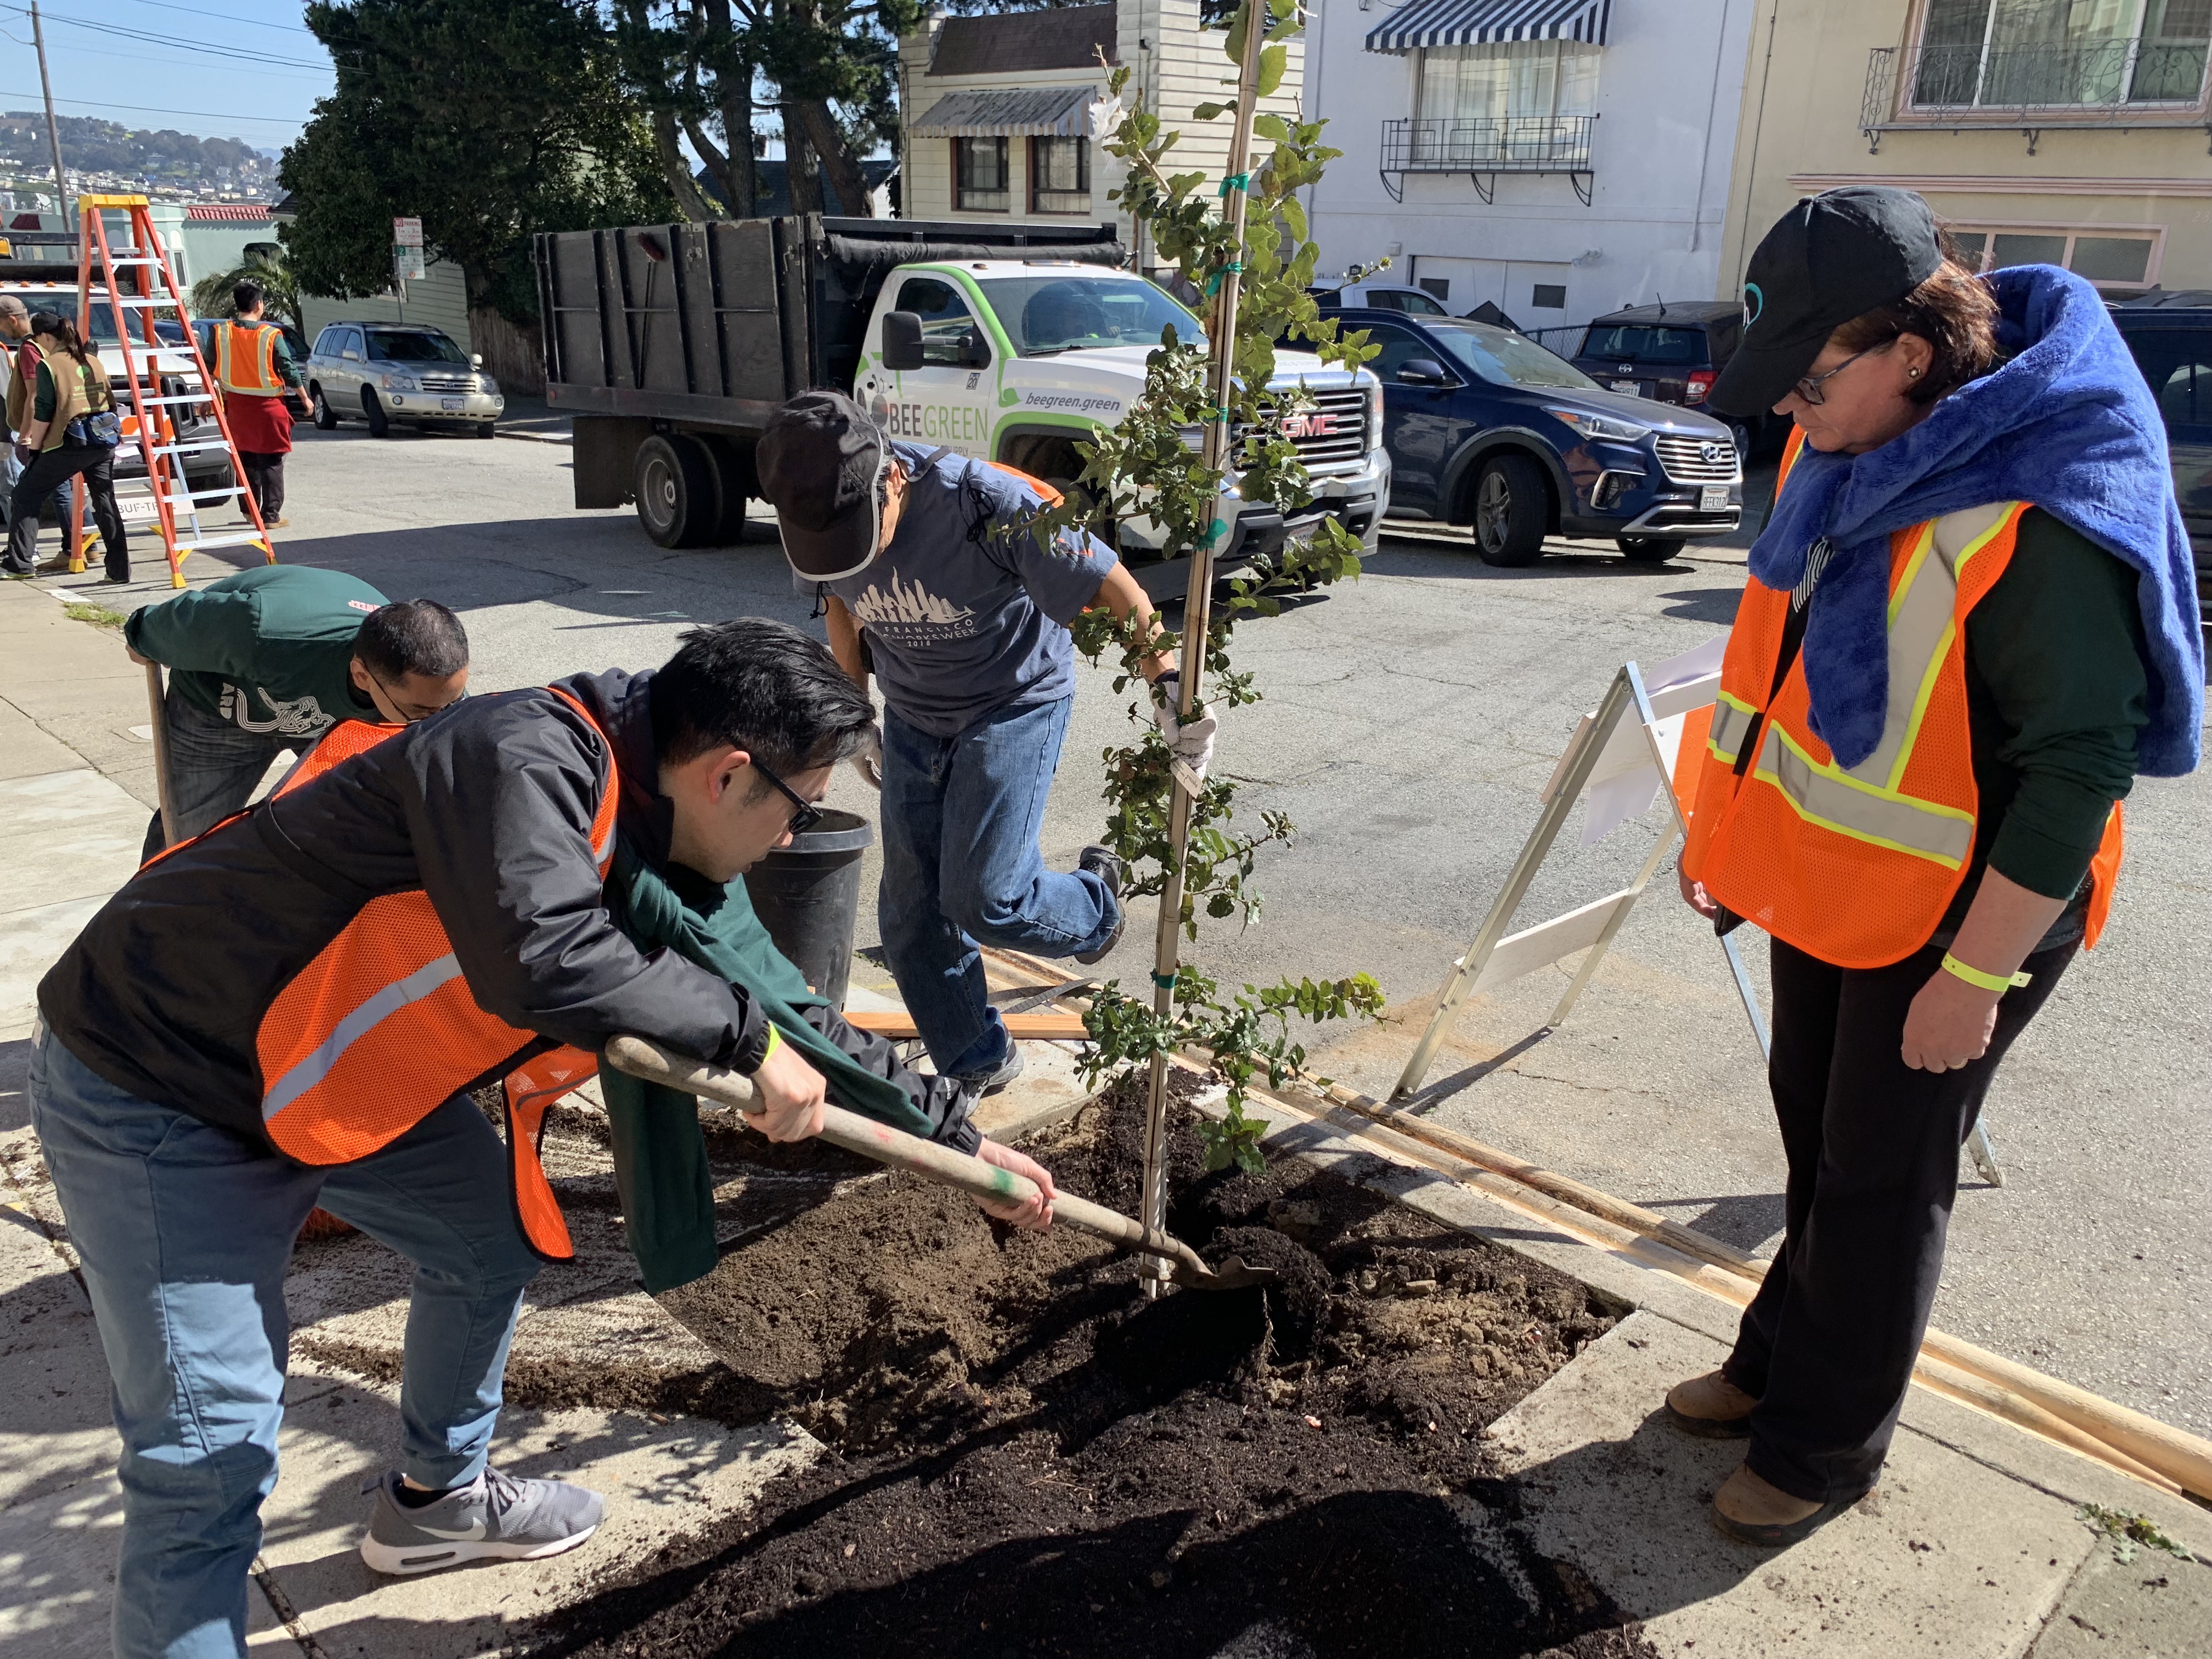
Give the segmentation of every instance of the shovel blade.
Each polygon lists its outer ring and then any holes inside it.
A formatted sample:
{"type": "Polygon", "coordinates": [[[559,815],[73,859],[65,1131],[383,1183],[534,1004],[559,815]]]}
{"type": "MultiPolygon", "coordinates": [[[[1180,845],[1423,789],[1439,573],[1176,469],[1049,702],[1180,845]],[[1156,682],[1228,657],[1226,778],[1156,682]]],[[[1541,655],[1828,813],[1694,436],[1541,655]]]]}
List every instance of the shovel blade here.
{"type": "Polygon", "coordinates": [[[1202,1271],[1178,1261],[1173,1278],[1176,1284],[1184,1288],[1213,1291],[1224,1291],[1266,1285],[1273,1282],[1279,1275],[1273,1268],[1248,1266],[1239,1255],[1229,1255],[1210,1271],[1202,1271]]]}

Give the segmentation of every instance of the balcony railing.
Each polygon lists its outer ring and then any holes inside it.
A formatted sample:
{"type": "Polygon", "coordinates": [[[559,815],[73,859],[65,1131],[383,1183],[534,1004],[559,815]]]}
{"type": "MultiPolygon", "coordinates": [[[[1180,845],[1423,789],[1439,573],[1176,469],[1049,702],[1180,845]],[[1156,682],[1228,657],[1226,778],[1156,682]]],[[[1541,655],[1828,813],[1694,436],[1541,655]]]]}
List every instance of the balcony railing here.
{"type": "Polygon", "coordinates": [[[1408,173],[1468,173],[1486,204],[1492,198],[1496,174],[1568,174],[1585,206],[1591,201],[1591,142],[1596,115],[1473,118],[1414,118],[1388,120],[1383,124],[1381,170],[1383,185],[1395,200],[1402,200],[1402,178],[1408,173]]]}
{"type": "Polygon", "coordinates": [[[2031,155],[2044,127],[2095,126],[2117,130],[2207,125],[2203,86],[2212,42],[2169,39],[2010,47],[1978,44],[1876,48],[1871,52],[1863,102],[1862,128],[1874,150],[1882,132],[1921,128],[2018,127],[2027,134],[2031,155]]]}

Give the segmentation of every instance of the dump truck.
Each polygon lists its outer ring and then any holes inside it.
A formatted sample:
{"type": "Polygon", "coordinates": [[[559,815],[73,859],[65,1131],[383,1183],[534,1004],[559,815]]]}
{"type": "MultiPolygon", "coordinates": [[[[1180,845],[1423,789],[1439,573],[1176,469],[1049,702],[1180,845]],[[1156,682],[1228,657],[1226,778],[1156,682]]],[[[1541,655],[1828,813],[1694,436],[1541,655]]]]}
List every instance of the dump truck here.
{"type": "MultiPolygon", "coordinates": [[[[1083,466],[1074,446],[1115,423],[1144,386],[1146,358],[1170,323],[1183,339],[1200,337],[1199,321],[1161,287],[1131,272],[1114,225],[921,222],[799,216],[542,234],[533,247],[544,327],[548,404],[573,415],[574,506],[583,509],[635,505],[646,534],[664,548],[720,546],[738,540],[758,489],[753,449],[775,407],[801,391],[829,387],[856,397],[893,436],[1012,465],[1051,483],[1073,481],[1083,466]]],[[[1279,352],[1276,385],[1310,394],[1283,422],[1313,478],[1314,508],[1292,525],[1270,507],[1241,501],[1231,477],[1220,504],[1229,538],[1218,556],[1224,572],[1268,560],[1321,515],[1334,515],[1371,549],[1389,499],[1389,463],[1382,444],[1382,388],[1371,373],[1325,366],[1310,353],[1279,352]]],[[[1136,516],[1112,526],[1120,554],[1156,597],[1180,589],[1182,573],[1163,556],[1161,527],[1136,516]]]]}

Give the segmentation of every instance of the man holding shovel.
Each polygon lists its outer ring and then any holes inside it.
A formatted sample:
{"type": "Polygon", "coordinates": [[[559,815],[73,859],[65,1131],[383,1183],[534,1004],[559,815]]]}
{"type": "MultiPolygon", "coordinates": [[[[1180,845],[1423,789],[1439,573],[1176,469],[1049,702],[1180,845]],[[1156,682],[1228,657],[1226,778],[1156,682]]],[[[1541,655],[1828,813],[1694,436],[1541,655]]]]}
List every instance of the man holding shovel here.
{"type": "MultiPolygon", "coordinates": [[[[884,687],[885,715],[858,762],[880,791],[884,864],[878,923],[889,964],[938,1071],[994,1092],[1020,1073],[1021,1056],[988,998],[977,941],[1089,964],[1103,959],[1121,937],[1123,860],[1103,845],[1085,848],[1074,873],[1049,871],[1038,848],[1042,815],[1072,709],[1075,678],[1071,622],[1084,611],[1103,607],[1150,635],[1155,627],[1148,597],[1109,549],[1085,532],[1041,539],[1024,522],[1055,498],[1012,469],[888,438],[858,403],[836,392],[807,392],[777,410],[756,454],[762,490],[778,511],[782,544],[794,572],[823,589],[831,648],[864,693],[872,668],[884,687]]],[[[1177,760],[1200,777],[1210,759],[1216,723],[1210,714],[1177,721],[1176,661],[1164,652],[1146,660],[1158,723],[1177,760]]]]}
{"type": "MultiPolygon", "coordinates": [[[[871,708],[823,647],[785,624],[744,620],[694,632],[657,673],[601,673],[463,703],[439,719],[395,728],[343,725],[269,800],[144,867],[100,912],[41,983],[27,1103],[93,1303],[112,1377],[125,1512],[115,1595],[115,1651],[127,1659],[242,1656],[260,1504],[274,1484],[287,1341],[283,1282],[294,1236],[317,1203],[416,1263],[399,1401],[404,1466],[381,1479],[362,1554],[379,1571],[418,1573],[480,1558],[542,1559],[583,1543],[601,1522],[604,1500],[568,1483],[513,1478],[487,1466],[507,1354],[526,1286],[545,1260],[567,1255],[567,1233],[526,1133],[501,1140],[467,1091],[566,1044],[590,1054],[626,1032],[752,1078],[763,1133],[794,1140],[819,1127],[829,1074],[896,1084],[887,1047],[842,1031],[833,1016],[769,1020],[773,995],[699,963],[702,908],[742,901],[741,872],[788,836],[870,727],[871,708]]],[[[1048,1222],[1051,1179],[1029,1158],[974,1137],[965,1091],[918,1081],[871,1113],[1036,1181],[1041,1197],[994,1212],[1024,1226],[1048,1222]]]]}
{"type": "MultiPolygon", "coordinates": [[[[392,604],[370,585],[343,572],[294,565],[258,566],[134,612],[125,624],[125,640],[132,661],[172,670],[165,704],[156,711],[168,745],[163,795],[179,840],[188,839],[244,806],[272,763],[285,751],[304,752],[341,720],[402,725],[425,718],[465,695],[470,647],[460,620],[447,607],[425,599],[392,604]]],[[[167,844],[159,813],[149,825],[141,858],[150,858],[167,844]]]]}

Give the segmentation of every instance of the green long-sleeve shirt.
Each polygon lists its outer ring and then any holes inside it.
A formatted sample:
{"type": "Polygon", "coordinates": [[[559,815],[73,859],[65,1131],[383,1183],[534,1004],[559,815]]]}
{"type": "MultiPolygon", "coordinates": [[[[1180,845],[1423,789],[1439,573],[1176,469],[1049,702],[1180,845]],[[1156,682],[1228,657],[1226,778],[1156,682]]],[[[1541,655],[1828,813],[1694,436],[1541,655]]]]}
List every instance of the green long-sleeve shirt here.
{"type": "Polygon", "coordinates": [[[2034,893],[2076,900],[2044,941],[2053,945],[2079,936],[2086,874],[2113,803],[2129,794],[2135,775],[2136,738],[2148,719],[2143,633],[2135,570],[2047,514],[2033,508],[2021,520],[2015,549],[2007,568],[1967,618],[1966,668],[1972,759],[1979,798],[1973,865],[1935,938],[1947,945],[1966,915],[1986,866],[2034,893]]]}
{"type": "Polygon", "coordinates": [[[295,565],[264,565],[137,611],[125,623],[125,641],[143,656],[168,666],[177,694],[245,730],[289,738],[314,739],[341,718],[376,718],[373,705],[354,688],[349,665],[362,622],[387,600],[362,580],[341,572],[295,565]]]}

